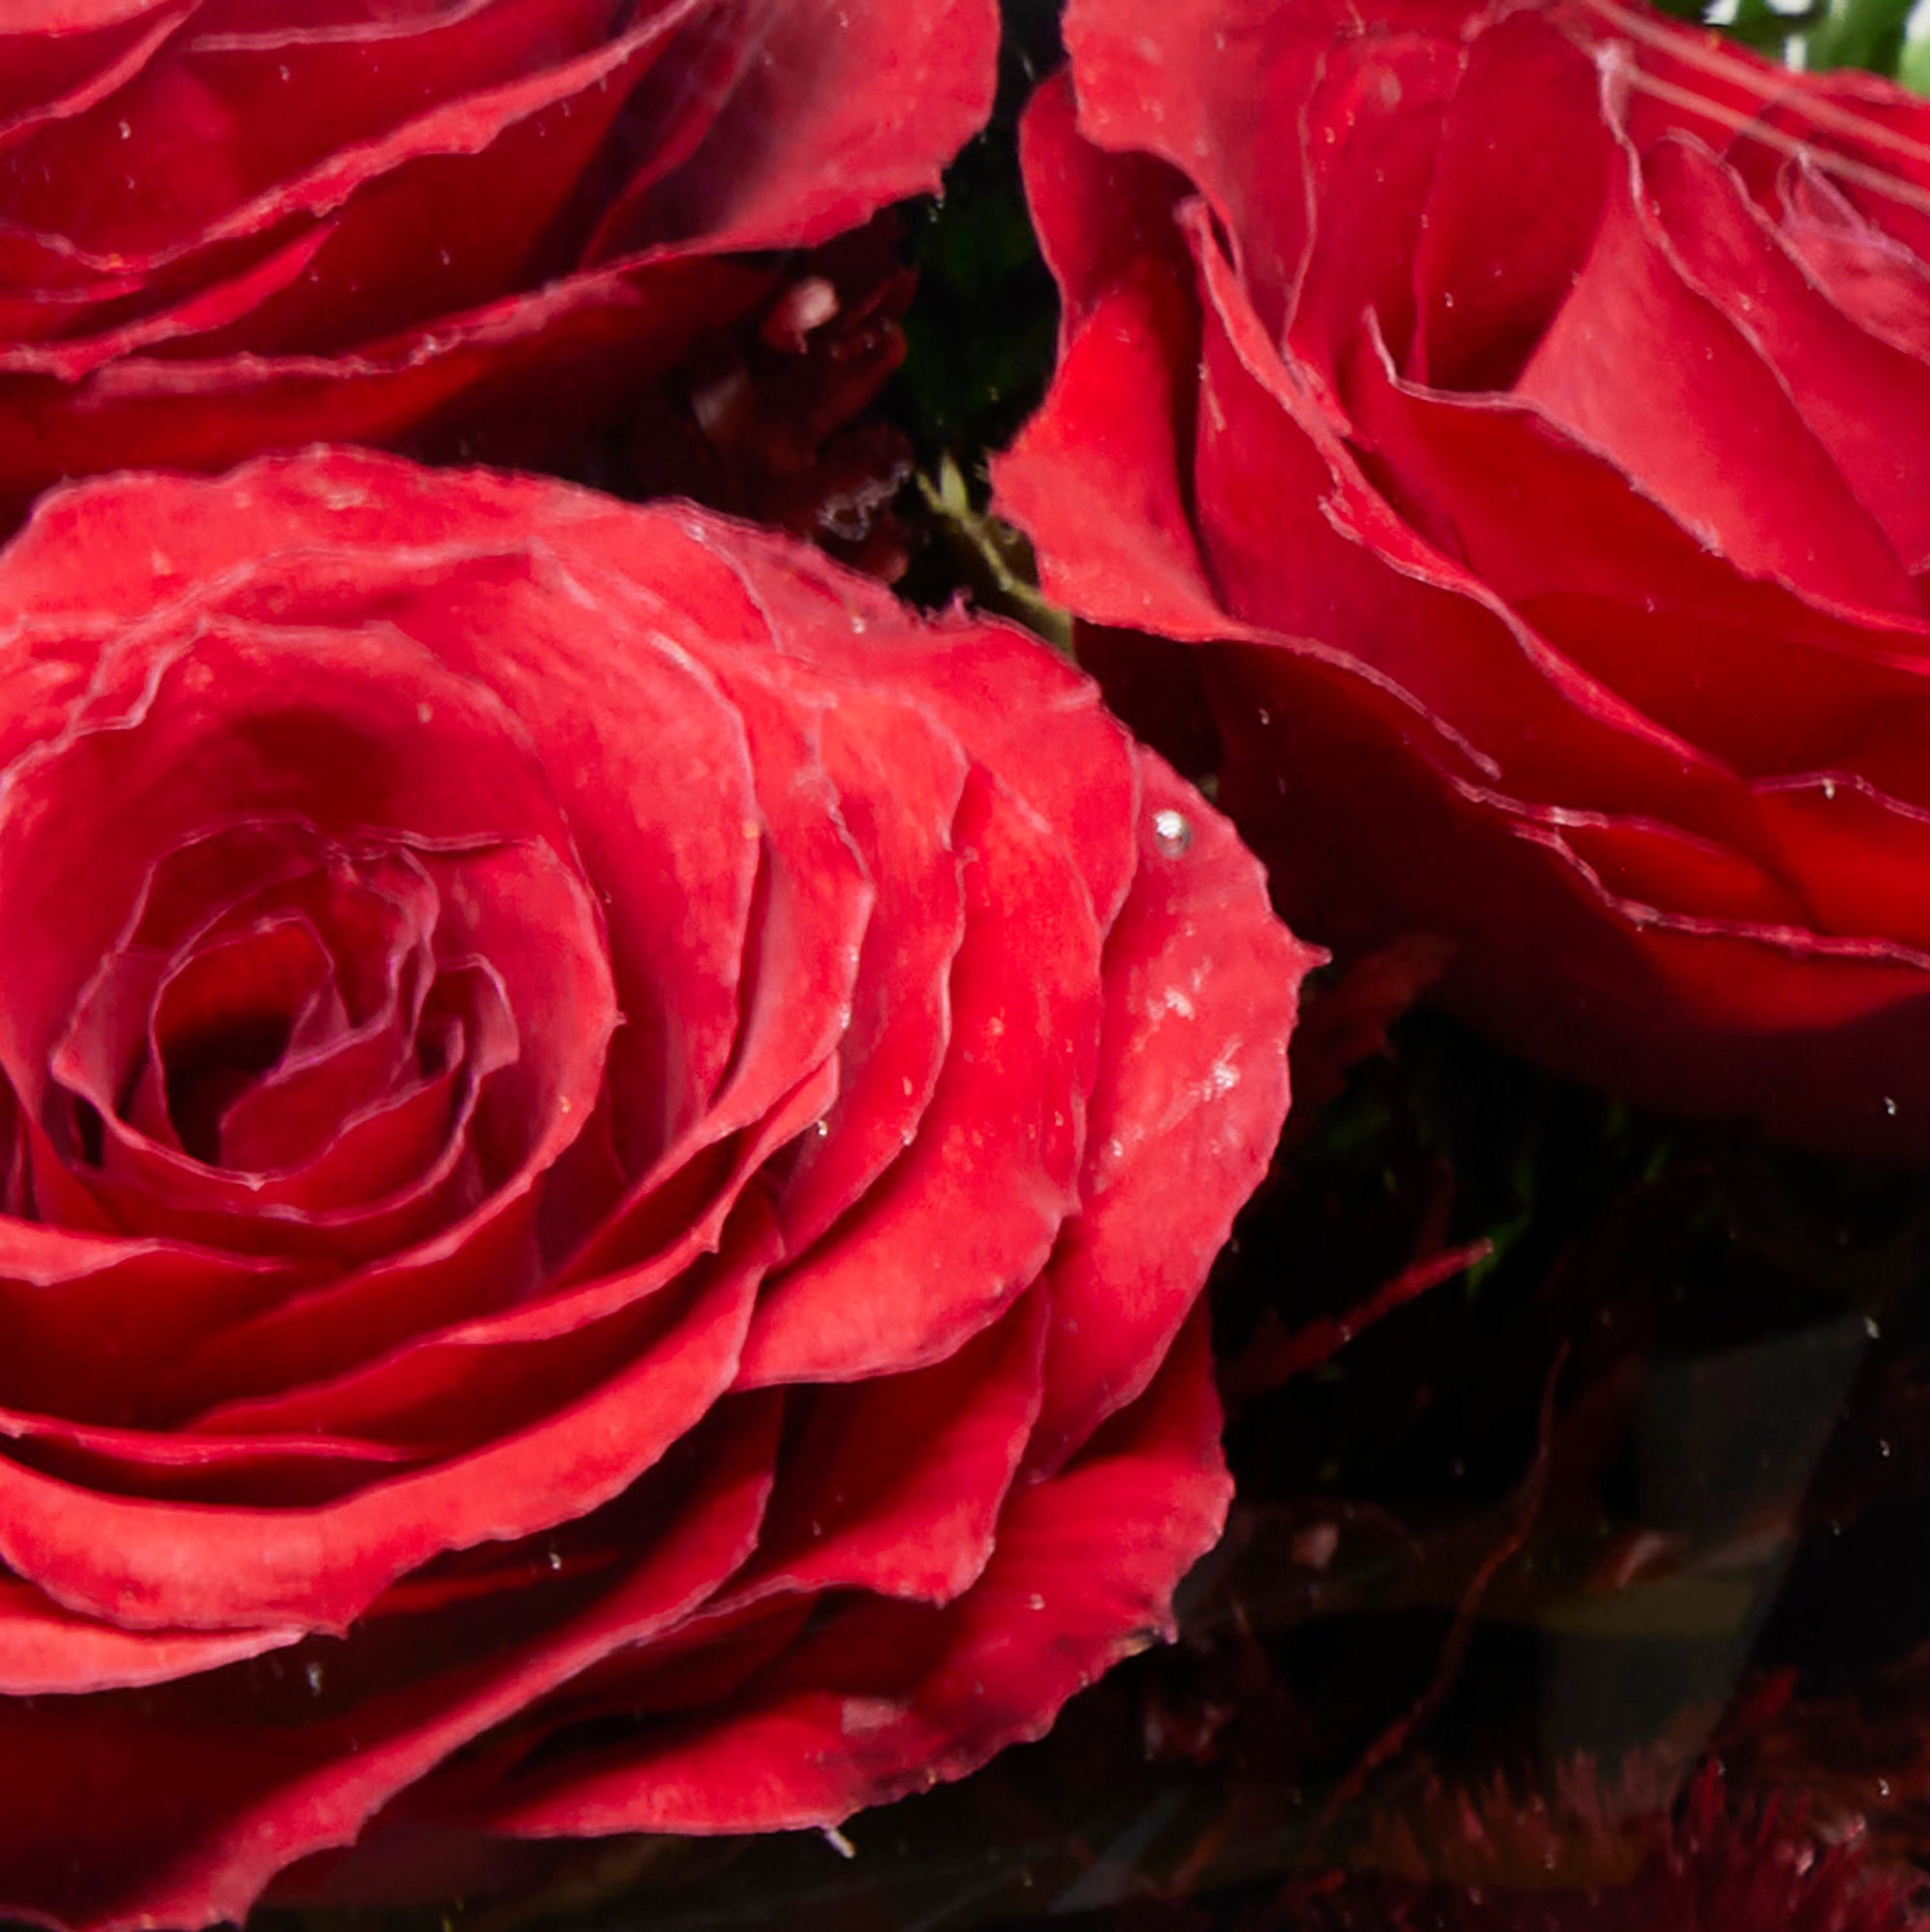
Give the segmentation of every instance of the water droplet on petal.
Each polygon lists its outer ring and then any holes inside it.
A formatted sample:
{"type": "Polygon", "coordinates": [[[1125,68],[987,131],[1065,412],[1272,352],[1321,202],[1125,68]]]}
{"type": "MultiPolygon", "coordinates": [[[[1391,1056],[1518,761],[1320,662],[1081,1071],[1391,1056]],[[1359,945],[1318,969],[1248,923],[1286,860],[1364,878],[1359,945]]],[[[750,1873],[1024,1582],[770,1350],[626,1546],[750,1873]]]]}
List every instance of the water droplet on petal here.
{"type": "Polygon", "coordinates": [[[1169,808],[1160,810],[1154,814],[1153,825],[1155,843],[1162,854],[1169,857],[1179,857],[1191,846],[1194,829],[1184,814],[1176,810],[1169,808]]]}

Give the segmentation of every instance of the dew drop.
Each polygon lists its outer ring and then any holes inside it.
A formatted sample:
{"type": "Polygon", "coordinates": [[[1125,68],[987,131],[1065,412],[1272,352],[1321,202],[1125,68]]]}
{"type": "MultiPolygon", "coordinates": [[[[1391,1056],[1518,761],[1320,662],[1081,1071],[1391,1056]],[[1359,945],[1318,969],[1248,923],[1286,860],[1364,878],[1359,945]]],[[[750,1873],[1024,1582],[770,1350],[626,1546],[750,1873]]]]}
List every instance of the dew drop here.
{"type": "Polygon", "coordinates": [[[131,138],[131,125],[126,120],[121,120],[118,124],[118,130],[119,138],[124,141],[131,138]]]}
{"type": "Polygon", "coordinates": [[[1185,814],[1169,807],[1154,814],[1153,826],[1155,843],[1162,854],[1169,857],[1179,857],[1189,848],[1193,838],[1193,829],[1185,814]]]}
{"type": "Polygon", "coordinates": [[[1893,1097],[1886,1095],[1883,1099],[1883,1105],[1886,1116],[1895,1118],[1898,1111],[1897,1102],[1893,1097]]]}
{"type": "Polygon", "coordinates": [[[323,1688],[324,1670],[322,1664],[317,1660],[311,1660],[305,1665],[304,1673],[311,1695],[319,1696],[323,1688]]]}

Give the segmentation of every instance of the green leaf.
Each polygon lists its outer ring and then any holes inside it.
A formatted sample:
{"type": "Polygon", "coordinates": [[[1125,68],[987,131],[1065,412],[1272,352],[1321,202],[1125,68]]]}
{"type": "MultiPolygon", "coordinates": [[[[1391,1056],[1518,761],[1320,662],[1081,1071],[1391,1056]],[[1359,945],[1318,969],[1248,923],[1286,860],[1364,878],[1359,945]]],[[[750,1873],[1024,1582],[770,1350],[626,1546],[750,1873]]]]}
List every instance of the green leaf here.
{"type": "Polygon", "coordinates": [[[1855,67],[1889,74],[1896,70],[1914,0],[1834,0],[1808,36],[1806,65],[1817,69],[1855,67]]]}

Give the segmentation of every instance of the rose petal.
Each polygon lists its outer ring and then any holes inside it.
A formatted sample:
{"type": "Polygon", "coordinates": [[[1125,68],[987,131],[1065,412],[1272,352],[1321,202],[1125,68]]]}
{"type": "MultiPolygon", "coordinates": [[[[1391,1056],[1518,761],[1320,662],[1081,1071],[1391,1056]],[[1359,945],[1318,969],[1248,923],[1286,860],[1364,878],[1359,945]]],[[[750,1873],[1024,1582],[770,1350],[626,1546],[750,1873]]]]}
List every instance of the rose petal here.
{"type": "Polygon", "coordinates": [[[1602,111],[1602,75],[1586,53],[1541,16],[1525,14],[1501,20],[1475,38],[1442,124],[1438,164],[1419,228],[1413,274],[1417,314],[1415,344],[1405,370],[1416,381],[1452,390],[1508,389],[1575,285],[1595,240],[1620,153],[1602,111]],[[1544,193],[1521,157],[1548,152],[1554,145],[1565,155],[1560,192],[1544,193]],[[1497,119],[1503,99],[1520,107],[1497,119]]]}
{"type": "Polygon", "coordinates": [[[718,1710],[609,1745],[565,1739],[475,1813],[491,1830],[533,1835],[640,1831],[713,1833],[833,1825],[856,1810],[962,1775],[1009,1743],[1041,1734],[1065,1699],[1108,1667],[1172,1631],[1171,1596],[1183,1572],[1218,1536],[1230,1490],[1218,1447],[1219,1416],[1203,1322],[1196,1317],[1148,1393],[1062,1476],[1015,1494],[1003,1514],[992,1562],[966,1595],[945,1610],[862,1599],[829,1617],[791,1655],[718,1710]]]}
{"type": "Polygon", "coordinates": [[[1930,367],[1856,325],[1824,289],[1813,284],[1780,244],[1765,217],[1741,195],[1709,151],[1679,137],[1653,145],[1642,156],[1643,187],[1670,246],[1696,287],[1746,328],[1782,378],[1801,413],[1861,502],[1884,528],[1905,567],[1915,574],[1930,564],[1930,367]]]}
{"type": "Polygon", "coordinates": [[[1224,260],[1194,225],[1209,299],[1196,471],[1199,518],[1223,595],[1242,615],[1287,637],[1344,640],[1343,653],[1406,693],[1459,738],[1475,770],[1504,771],[1516,791],[1607,806],[1666,794],[1693,804],[1715,825],[1738,811],[1727,776],[1545,647],[1475,577],[1418,538],[1392,512],[1291,388],[1224,260]],[[1306,564],[1289,574],[1277,569],[1281,544],[1290,539],[1306,564]],[[1577,798],[1578,781],[1593,795],[1577,798]]]}
{"type": "Polygon", "coordinates": [[[738,1386],[843,1379],[916,1367],[940,1359],[999,1314],[1035,1279],[1062,1219],[1076,1203],[1076,1173],[1097,1038],[1099,939],[1062,847],[981,768],[971,775],[954,835],[965,859],[967,926],[951,971],[952,1028],[946,1066],[912,1145],[819,1247],[766,1287],[746,1343],[738,1386]],[[1026,960],[1024,981],[1011,975],[1010,960],[1026,960]]]}
{"type": "Polygon", "coordinates": [[[943,1065],[950,1037],[949,976],[966,926],[964,894],[951,834],[968,773],[958,747],[907,703],[844,689],[819,718],[820,751],[841,801],[841,817],[878,891],[855,976],[852,1018],[839,1046],[839,1097],[823,1117],[824,1131],[802,1141],[777,1206],[788,1248],[799,1253],[821,1235],[898,1156],[925,1112],[943,1065]]]}
{"type": "Polygon", "coordinates": [[[1751,572],[1770,574],[1843,602],[1916,614],[1920,601],[1882,531],[1851,491],[1751,338],[1696,290],[1641,198],[1632,157],[1612,174],[1593,245],[1566,300],[1525,365],[1514,392],[1605,452],[1642,486],[1751,572]]]}
{"type": "Polygon", "coordinates": [[[288,1647],[303,1637],[298,1627],[216,1634],[128,1632],[63,1611],[27,1585],[0,1580],[0,1697],[22,1697],[88,1694],[165,1683],[288,1647]]]}
{"type": "Polygon", "coordinates": [[[1374,38],[1335,47],[1305,111],[1301,141],[1310,193],[1310,237],[1292,288],[1285,335],[1311,396],[1345,428],[1332,398],[1337,373],[1368,319],[1405,353],[1425,353],[1417,333],[1419,305],[1428,299],[1419,262],[1357,245],[1360,235],[1397,232],[1420,225],[1442,165],[1443,121],[1467,57],[1459,46],[1432,40],[1374,38]]]}
{"type": "Polygon", "coordinates": [[[1052,1313],[1044,1402],[1027,1464],[1049,1474],[1148,1385],[1199,1294],[1239,1209],[1266,1173],[1288,1105],[1284,1043],[1294,1028],[1300,980],[1325,956],[1296,941],[1270,914],[1264,872],[1227,824],[1150,753],[1139,752],[1144,781],[1139,872],[1104,952],[1105,1023],[1078,1213],[1063,1229],[1045,1278],[1052,1313]]]}
{"type": "Polygon", "coordinates": [[[84,1932],[134,1932],[142,1923],[240,1921],[272,1876],[302,1856],[353,1839],[377,1808],[450,1754],[614,1649],[675,1627],[713,1592],[750,1549],[768,1491],[777,1416],[774,1405],[712,1439],[705,1457],[679,1459],[676,1491],[654,1494],[626,1569],[578,1610],[477,1662],[474,1635],[444,1664],[435,1627],[398,1629],[400,1669],[387,1680],[335,1691],[325,1649],[294,1672],[281,1722],[268,1711],[271,1685],[235,1673],[216,1682],[228,1695],[210,1702],[204,1685],[146,1694],[146,1706],[107,1694],[64,1706],[0,1703],[0,1759],[20,1774],[5,1780],[4,1799],[21,1830],[0,1848],[0,1910],[58,1919],[84,1932]],[[124,1821],[109,1843],[97,1838],[102,1812],[124,1821]]]}
{"type": "Polygon", "coordinates": [[[1001,1511],[1036,1420],[1043,1382],[1048,1301],[1034,1292],[944,1362],[907,1374],[792,1394],[802,1419],[793,1422],[757,1560],[731,1594],[732,1603],[758,1601],[767,1594],[859,1588],[911,1601],[948,1603],[975,1582],[993,1554],[1001,1511]]]}
{"type": "MultiPolygon", "coordinates": [[[[883,206],[938,188],[940,167],[982,125],[990,111],[1000,22],[993,0],[788,0],[775,7],[765,3],[726,10],[722,31],[755,41],[760,56],[744,73],[695,156],[651,197],[648,231],[622,235],[625,245],[700,236],[713,249],[748,250],[809,245],[861,225],[883,206]]],[[[598,244],[606,254],[620,243],[607,234],[598,244]]]]}
{"type": "MultiPolygon", "coordinates": [[[[558,1413],[517,1421],[469,1455],[372,1486],[342,1502],[303,1510],[207,1509],[118,1500],[44,1477],[0,1458],[0,1558],[61,1605],[133,1628],[223,1629],[291,1620],[314,1630],[344,1630],[395,1578],[441,1552],[533,1533],[581,1515],[636,1479],[711,1407],[733,1374],[757,1280],[757,1251],[747,1239],[748,1261],[719,1270],[668,1319],[639,1324],[621,1315],[620,1336],[585,1331],[578,1358],[600,1355],[605,1373],[565,1391],[558,1413]]],[[[450,1381],[446,1401],[487,1402],[482,1370],[497,1366],[507,1378],[498,1404],[536,1364],[498,1358],[450,1381]]],[[[345,1417],[322,1425],[353,1431],[345,1417]]],[[[429,1392],[408,1392],[418,1408],[429,1392]]]]}

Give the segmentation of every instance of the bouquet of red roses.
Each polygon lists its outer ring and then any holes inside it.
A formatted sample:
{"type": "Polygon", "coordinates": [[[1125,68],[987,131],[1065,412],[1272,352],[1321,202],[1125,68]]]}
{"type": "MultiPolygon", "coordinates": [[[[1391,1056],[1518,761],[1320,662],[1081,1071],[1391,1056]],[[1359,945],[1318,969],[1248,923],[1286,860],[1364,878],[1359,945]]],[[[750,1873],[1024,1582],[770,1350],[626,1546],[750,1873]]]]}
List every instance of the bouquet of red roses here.
{"type": "Polygon", "coordinates": [[[1930,1060],[1930,110],[1910,95],[1915,21],[1874,0],[1691,25],[1617,0],[22,0],[0,27],[0,1918],[72,1932],[196,1931],[262,1910],[644,1910],[657,1922],[1013,1920],[1040,1908],[1233,1926],[1917,1927],[1930,1766],[1924,1387],[1930,1060]]]}

